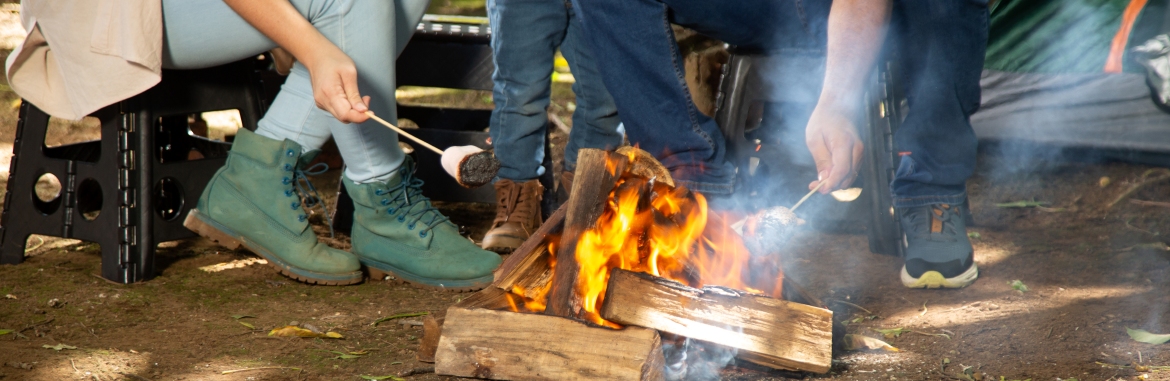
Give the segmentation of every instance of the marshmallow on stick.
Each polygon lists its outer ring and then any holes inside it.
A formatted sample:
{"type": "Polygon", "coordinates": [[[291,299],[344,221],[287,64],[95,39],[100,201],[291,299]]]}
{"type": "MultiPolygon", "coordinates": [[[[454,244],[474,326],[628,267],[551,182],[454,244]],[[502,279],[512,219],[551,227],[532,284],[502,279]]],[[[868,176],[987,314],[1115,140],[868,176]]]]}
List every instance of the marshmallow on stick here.
{"type": "Polygon", "coordinates": [[[462,186],[469,188],[475,188],[489,183],[496,175],[500,167],[500,163],[491,150],[484,150],[474,146],[457,146],[442,150],[424,141],[378,117],[371,111],[365,112],[370,118],[440,155],[440,162],[445,171],[451,176],[462,186]]]}

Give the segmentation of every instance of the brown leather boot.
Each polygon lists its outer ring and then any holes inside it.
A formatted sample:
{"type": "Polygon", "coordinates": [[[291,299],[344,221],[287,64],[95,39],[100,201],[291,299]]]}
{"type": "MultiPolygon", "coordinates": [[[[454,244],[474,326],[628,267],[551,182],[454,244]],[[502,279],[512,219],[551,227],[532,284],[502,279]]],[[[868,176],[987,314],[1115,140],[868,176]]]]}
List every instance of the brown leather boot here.
{"type": "Polygon", "coordinates": [[[492,229],[487,232],[482,243],[482,247],[487,250],[499,253],[510,253],[521,245],[539,226],[542,222],[540,205],[543,192],[543,187],[538,180],[532,180],[521,183],[517,183],[506,179],[501,179],[494,184],[497,194],[497,215],[493,223],[492,229]]]}

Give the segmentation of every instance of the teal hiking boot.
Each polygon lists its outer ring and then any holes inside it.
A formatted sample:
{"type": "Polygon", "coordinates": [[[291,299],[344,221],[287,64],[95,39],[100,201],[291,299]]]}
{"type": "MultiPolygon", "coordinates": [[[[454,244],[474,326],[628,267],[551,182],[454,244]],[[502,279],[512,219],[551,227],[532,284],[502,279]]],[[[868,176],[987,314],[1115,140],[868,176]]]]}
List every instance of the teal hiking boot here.
{"type": "Polygon", "coordinates": [[[428,198],[423,196],[420,188],[423,182],[413,176],[413,163],[408,156],[397,173],[384,183],[358,184],[343,176],[342,182],[351,196],[355,205],[354,223],[351,235],[352,251],[367,268],[372,279],[393,279],[425,288],[453,291],[473,291],[487,287],[493,280],[493,272],[501,262],[499,255],[481,249],[468,239],[460,235],[457,227],[432,206],[428,198]]]}
{"type": "Polygon", "coordinates": [[[974,282],[978,276],[978,269],[973,260],[973,248],[967,235],[965,219],[966,211],[962,205],[935,204],[901,209],[901,223],[904,230],[905,257],[901,277],[904,286],[911,288],[963,288],[974,282]]]}
{"type": "Polygon", "coordinates": [[[312,284],[333,285],[347,285],[361,282],[363,278],[357,258],[350,253],[332,248],[320,242],[308,223],[306,214],[301,204],[301,181],[308,184],[305,174],[300,168],[313,155],[301,155],[301,146],[289,140],[276,141],[241,128],[232,146],[227,162],[213,177],[204,190],[195,208],[190,211],[184,223],[187,228],[230,249],[234,249],[242,245],[265,259],[282,274],[297,280],[312,284]]]}

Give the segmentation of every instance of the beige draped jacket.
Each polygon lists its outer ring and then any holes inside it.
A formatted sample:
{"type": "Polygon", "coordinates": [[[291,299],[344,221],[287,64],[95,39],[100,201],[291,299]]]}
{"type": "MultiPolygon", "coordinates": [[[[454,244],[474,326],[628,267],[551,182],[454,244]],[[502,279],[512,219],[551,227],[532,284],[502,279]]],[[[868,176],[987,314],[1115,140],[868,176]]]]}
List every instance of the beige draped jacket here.
{"type": "Polygon", "coordinates": [[[161,0],[22,0],[21,19],[27,34],[25,41],[12,52],[6,63],[6,74],[10,85],[16,93],[52,116],[74,120],[79,119],[103,107],[136,95],[154,86],[161,78],[163,29],[161,0]]]}

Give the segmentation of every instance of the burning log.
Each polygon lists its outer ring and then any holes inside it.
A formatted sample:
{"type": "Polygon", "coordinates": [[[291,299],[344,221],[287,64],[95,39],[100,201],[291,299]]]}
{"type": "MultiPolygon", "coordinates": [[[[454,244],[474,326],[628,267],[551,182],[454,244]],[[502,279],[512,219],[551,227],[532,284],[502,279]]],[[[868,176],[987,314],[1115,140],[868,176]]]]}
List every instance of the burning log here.
{"type": "Polygon", "coordinates": [[[632,326],[621,330],[589,326],[585,323],[544,315],[452,307],[448,312],[436,355],[436,373],[440,375],[515,380],[661,380],[664,363],[661,347],[661,340],[657,331],[632,326]]]}
{"type": "Polygon", "coordinates": [[[512,302],[507,292],[495,287],[489,287],[474,293],[455,304],[456,307],[464,308],[507,309],[511,306],[512,302]]]}
{"type": "Polygon", "coordinates": [[[579,266],[575,257],[577,242],[583,232],[595,226],[599,218],[608,204],[608,196],[614,188],[617,181],[624,172],[629,160],[618,154],[596,149],[582,149],[578,154],[578,164],[570,197],[564,206],[566,213],[562,236],[556,257],[557,264],[548,298],[546,313],[555,316],[574,318],[581,317],[581,299],[574,292],[578,276],[579,266]]]}
{"type": "Polygon", "coordinates": [[[665,279],[623,270],[616,270],[611,275],[601,312],[604,319],[622,324],[639,326],[739,349],[738,357],[749,362],[775,368],[826,373],[831,366],[832,334],[832,311],[718,287],[707,287],[700,290],[665,279]]]}
{"type": "MultiPolygon", "coordinates": [[[[557,242],[564,225],[566,206],[562,206],[554,211],[535,233],[509,256],[496,272],[493,286],[506,291],[513,291],[517,285],[525,290],[547,289],[548,285],[552,278],[552,264],[555,259],[550,253],[550,241],[557,242]]],[[[533,295],[523,295],[529,297],[533,295]]]]}

